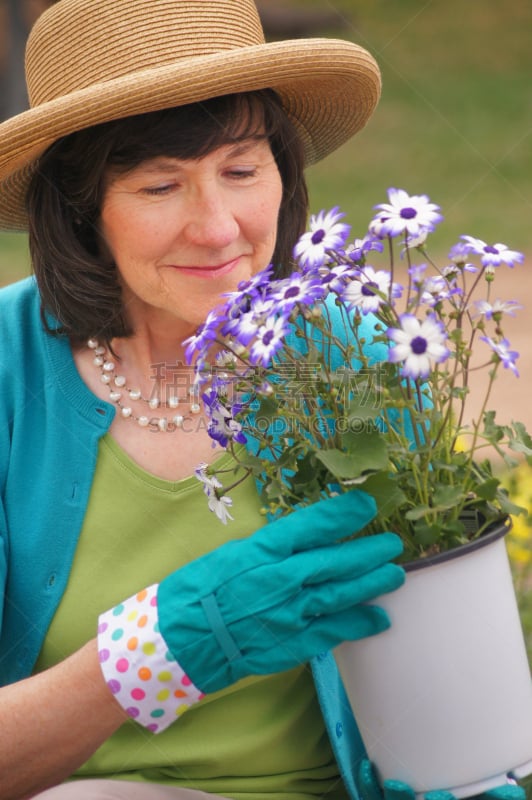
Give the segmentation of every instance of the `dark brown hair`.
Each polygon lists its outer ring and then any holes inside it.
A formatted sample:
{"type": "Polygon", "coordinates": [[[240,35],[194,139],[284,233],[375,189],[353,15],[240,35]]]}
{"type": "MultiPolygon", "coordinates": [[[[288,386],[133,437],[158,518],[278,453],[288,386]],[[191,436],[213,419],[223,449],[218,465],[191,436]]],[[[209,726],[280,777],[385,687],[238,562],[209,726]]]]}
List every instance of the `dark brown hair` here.
{"type": "Polygon", "coordinates": [[[257,135],[267,136],[282,179],[283,194],[279,215],[278,236],[273,258],[277,276],[286,275],[292,270],[292,248],[305,227],[308,208],[307,190],[303,172],[304,160],[302,144],[277,95],[271,89],[263,91],[224,96],[203,102],[113,121],[74,133],[57,141],[42,155],[28,191],[29,240],[32,262],[41,297],[43,320],[47,329],[46,312],[51,313],[60,325],[52,330],[68,335],[76,343],[95,335],[109,342],[115,336],[126,336],[132,332],[124,312],[117,268],[101,250],[98,229],[106,176],[110,168],[115,175],[134,168],[147,159],[163,156],[187,159],[202,157],[222,145],[257,135]]]}

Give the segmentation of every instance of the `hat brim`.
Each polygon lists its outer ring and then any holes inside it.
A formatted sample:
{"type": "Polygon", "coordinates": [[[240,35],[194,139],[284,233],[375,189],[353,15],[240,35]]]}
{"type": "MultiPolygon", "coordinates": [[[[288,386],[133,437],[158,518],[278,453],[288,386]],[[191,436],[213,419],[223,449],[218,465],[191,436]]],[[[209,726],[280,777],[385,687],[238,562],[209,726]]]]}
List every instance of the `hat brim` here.
{"type": "Polygon", "coordinates": [[[37,159],[57,139],[79,130],[111,120],[200,101],[222,95],[271,88],[279,94],[303,141],[307,165],[319,161],[346,141],[364,126],[376,107],[381,90],[380,74],[377,64],[368,52],[354,43],[332,39],[303,39],[250,46],[204,56],[182,59],[174,64],[141,71],[71,93],[26,111],[0,125],[0,228],[7,230],[26,230],[25,198],[28,184],[37,159]]]}

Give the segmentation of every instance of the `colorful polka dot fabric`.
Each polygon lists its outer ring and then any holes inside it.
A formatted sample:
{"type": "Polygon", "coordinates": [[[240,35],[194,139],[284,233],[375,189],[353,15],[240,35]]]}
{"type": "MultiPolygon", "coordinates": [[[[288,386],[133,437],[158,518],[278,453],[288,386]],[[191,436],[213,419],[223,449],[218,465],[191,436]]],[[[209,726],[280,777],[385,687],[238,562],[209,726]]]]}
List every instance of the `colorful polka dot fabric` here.
{"type": "Polygon", "coordinates": [[[192,705],[203,697],[203,693],[190,681],[168,649],[158,627],[157,594],[158,584],[154,584],[99,616],[98,645],[100,665],[109,689],[131,718],[154,733],[162,732],[192,705]]]}

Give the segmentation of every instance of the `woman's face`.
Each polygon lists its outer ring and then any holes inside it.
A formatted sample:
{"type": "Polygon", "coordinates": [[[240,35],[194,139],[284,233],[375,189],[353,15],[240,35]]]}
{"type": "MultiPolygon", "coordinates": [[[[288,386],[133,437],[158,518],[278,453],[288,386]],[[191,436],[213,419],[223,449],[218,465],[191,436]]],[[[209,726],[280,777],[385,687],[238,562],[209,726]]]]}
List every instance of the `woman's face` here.
{"type": "Polygon", "coordinates": [[[234,144],[225,145],[196,161],[162,157],[146,161],[127,173],[115,176],[108,175],[101,215],[101,235],[117,266],[122,281],[124,305],[129,319],[135,329],[144,322],[174,326],[176,334],[186,335],[204,320],[209,310],[218,304],[222,293],[234,290],[239,282],[247,279],[270,263],[276,242],[278,215],[282,194],[282,181],[268,142],[264,139],[247,139],[234,144]]]}

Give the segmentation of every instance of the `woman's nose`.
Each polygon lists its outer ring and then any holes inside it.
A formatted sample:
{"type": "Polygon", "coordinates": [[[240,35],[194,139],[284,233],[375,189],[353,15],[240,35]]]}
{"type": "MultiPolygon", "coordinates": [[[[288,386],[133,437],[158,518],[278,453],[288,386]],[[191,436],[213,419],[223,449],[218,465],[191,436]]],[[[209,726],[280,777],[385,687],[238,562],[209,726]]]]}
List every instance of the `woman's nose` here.
{"type": "Polygon", "coordinates": [[[234,242],[240,234],[240,228],[236,218],[234,212],[223,193],[214,190],[207,192],[197,193],[190,204],[184,231],[189,242],[213,249],[218,249],[226,247],[234,242]]]}

